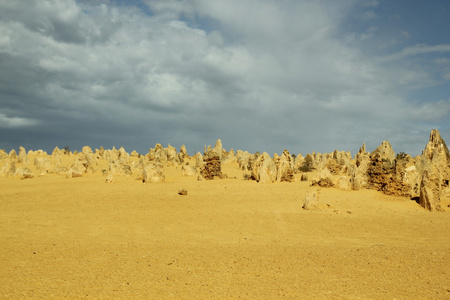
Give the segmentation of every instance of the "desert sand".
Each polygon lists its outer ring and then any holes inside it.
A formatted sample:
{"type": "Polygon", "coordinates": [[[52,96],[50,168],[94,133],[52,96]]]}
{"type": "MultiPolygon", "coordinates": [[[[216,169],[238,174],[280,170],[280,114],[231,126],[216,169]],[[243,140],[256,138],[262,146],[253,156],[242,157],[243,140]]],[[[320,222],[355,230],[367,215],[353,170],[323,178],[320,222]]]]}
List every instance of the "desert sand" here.
{"type": "Polygon", "coordinates": [[[165,183],[146,184],[132,176],[116,176],[113,183],[107,184],[100,171],[71,179],[54,173],[29,179],[0,178],[0,297],[4,299],[243,299],[450,299],[450,229],[449,197],[440,199],[444,212],[430,212],[408,198],[388,196],[374,190],[344,191],[338,189],[314,187],[309,181],[279,182],[264,184],[244,179],[244,173],[235,162],[222,163],[222,171],[229,176],[225,179],[199,181],[194,177],[182,177],[179,165],[165,168],[165,183]],[[319,193],[319,210],[302,210],[303,199],[314,191],[319,193]],[[177,194],[184,188],[188,195],[177,194]]]}

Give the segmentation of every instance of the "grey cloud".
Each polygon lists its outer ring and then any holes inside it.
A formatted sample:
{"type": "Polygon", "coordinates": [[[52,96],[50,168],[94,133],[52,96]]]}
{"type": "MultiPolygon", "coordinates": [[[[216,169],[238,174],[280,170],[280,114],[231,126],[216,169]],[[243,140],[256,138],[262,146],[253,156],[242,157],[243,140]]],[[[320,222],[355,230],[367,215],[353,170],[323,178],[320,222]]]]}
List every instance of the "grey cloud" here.
{"type": "MultiPolygon", "coordinates": [[[[356,46],[338,39],[339,24],[353,2],[289,1],[227,2],[213,1],[146,1],[152,15],[126,5],[117,6],[107,1],[96,2],[64,0],[51,7],[36,1],[22,1],[0,4],[0,94],[0,148],[17,147],[21,145],[37,148],[69,145],[78,149],[87,144],[96,147],[122,146],[144,152],[157,142],[177,146],[186,145],[191,153],[202,150],[204,144],[212,144],[220,137],[225,147],[253,151],[281,152],[286,147],[295,153],[317,151],[350,150],[354,153],[367,136],[378,143],[390,137],[407,144],[395,133],[426,132],[430,129],[416,121],[430,121],[435,114],[442,119],[449,115],[445,101],[436,106],[409,102],[397,87],[400,78],[406,80],[403,86],[411,86],[428,78],[425,71],[415,71],[412,75],[409,68],[393,69],[381,63],[379,59],[365,56],[356,46]],[[202,19],[215,20],[215,29],[201,27],[202,19]]],[[[405,150],[417,151],[417,141],[413,140],[405,150]]]]}

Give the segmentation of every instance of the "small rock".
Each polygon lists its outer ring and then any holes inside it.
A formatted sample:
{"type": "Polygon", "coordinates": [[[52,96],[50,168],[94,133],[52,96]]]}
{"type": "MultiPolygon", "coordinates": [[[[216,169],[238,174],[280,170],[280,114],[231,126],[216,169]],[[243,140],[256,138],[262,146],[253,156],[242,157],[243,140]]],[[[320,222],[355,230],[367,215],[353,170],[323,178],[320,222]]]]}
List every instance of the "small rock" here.
{"type": "Polygon", "coordinates": [[[319,201],[317,192],[313,192],[312,194],[306,197],[304,201],[304,205],[302,207],[303,209],[308,210],[314,210],[318,209],[318,203],[319,201]]]}
{"type": "Polygon", "coordinates": [[[179,190],[178,193],[180,195],[187,195],[188,191],[187,193],[187,190],[183,189],[181,190],[179,190]]]}
{"type": "Polygon", "coordinates": [[[111,183],[115,180],[114,179],[112,174],[108,174],[105,181],[107,183],[111,183]]]}

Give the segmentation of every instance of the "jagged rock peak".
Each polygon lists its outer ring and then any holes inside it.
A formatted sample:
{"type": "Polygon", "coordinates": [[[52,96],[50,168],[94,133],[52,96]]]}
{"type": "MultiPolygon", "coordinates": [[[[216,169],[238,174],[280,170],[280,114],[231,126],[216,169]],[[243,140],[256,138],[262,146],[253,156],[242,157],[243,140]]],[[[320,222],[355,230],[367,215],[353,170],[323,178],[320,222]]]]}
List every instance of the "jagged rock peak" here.
{"type": "Polygon", "coordinates": [[[371,157],[374,158],[376,157],[382,160],[384,159],[388,159],[389,161],[393,161],[395,158],[395,153],[389,141],[383,141],[381,145],[378,147],[372,152],[370,154],[371,157]]]}
{"type": "Polygon", "coordinates": [[[222,152],[223,148],[222,144],[221,139],[218,139],[215,144],[214,148],[214,152],[218,155],[221,160],[222,157],[222,152]]]}
{"type": "Polygon", "coordinates": [[[450,153],[448,148],[445,142],[442,138],[438,130],[436,129],[432,129],[430,135],[429,141],[424,150],[422,153],[422,156],[425,156],[432,160],[434,149],[437,149],[438,152],[444,152],[446,156],[448,162],[450,162],[450,153]]]}

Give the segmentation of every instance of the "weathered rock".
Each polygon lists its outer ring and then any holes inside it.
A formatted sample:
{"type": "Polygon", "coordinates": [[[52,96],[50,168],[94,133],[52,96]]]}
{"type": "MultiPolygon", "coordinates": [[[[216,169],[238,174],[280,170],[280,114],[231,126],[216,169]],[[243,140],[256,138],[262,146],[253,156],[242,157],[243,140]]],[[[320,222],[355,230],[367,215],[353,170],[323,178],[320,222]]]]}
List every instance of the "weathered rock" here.
{"type": "Polygon", "coordinates": [[[417,170],[416,161],[409,155],[401,153],[396,156],[395,163],[395,173],[394,177],[395,179],[396,185],[393,185],[391,189],[394,195],[409,197],[415,197],[419,196],[420,192],[419,188],[420,186],[420,174],[417,170]]]}
{"type": "Polygon", "coordinates": [[[34,164],[36,168],[39,173],[39,175],[44,175],[48,173],[52,170],[52,165],[50,159],[47,157],[36,157],[34,160],[34,164]]]}
{"type": "Polygon", "coordinates": [[[441,185],[447,185],[450,180],[450,157],[449,150],[445,142],[440,135],[439,131],[437,129],[433,129],[430,134],[430,138],[422,154],[422,158],[420,164],[418,164],[424,171],[427,170],[433,169],[433,173],[437,176],[441,178],[441,185]]]}
{"type": "Polygon", "coordinates": [[[167,155],[167,163],[171,165],[178,164],[179,162],[178,155],[176,149],[177,148],[175,148],[169,144],[165,151],[167,155]]]}
{"type": "Polygon", "coordinates": [[[57,147],[55,147],[51,154],[52,156],[61,155],[65,154],[65,150],[61,150],[57,147]]]}
{"type": "Polygon", "coordinates": [[[28,166],[29,162],[28,158],[27,153],[24,147],[20,146],[19,148],[18,163],[20,163],[24,166],[28,166]]]}
{"type": "Polygon", "coordinates": [[[317,163],[315,160],[314,154],[307,154],[303,160],[303,162],[300,168],[298,169],[302,172],[310,172],[317,169],[317,163]]]}
{"type": "Polygon", "coordinates": [[[203,155],[199,152],[195,154],[193,158],[195,159],[195,167],[198,168],[202,169],[204,167],[205,163],[203,157],[203,155]]]}
{"type": "Polygon", "coordinates": [[[349,152],[339,151],[335,150],[333,153],[329,153],[321,156],[321,160],[319,164],[319,169],[327,168],[332,175],[350,176],[352,173],[353,167],[351,164],[351,155],[349,152]]]}
{"type": "Polygon", "coordinates": [[[307,173],[302,173],[301,176],[301,181],[307,181],[308,180],[308,176],[307,173]]]}
{"type": "Polygon", "coordinates": [[[0,174],[6,177],[9,177],[14,175],[16,171],[16,161],[14,160],[12,161],[8,158],[5,165],[4,165],[0,171],[0,174]]]}
{"type": "Polygon", "coordinates": [[[200,173],[203,178],[207,180],[211,180],[217,178],[225,178],[225,177],[221,170],[221,161],[214,151],[210,151],[208,155],[204,157],[205,164],[201,170],[200,173]]]}
{"type": "Polygon", "coordinates": [[[353,185],[352,178],[351,176],[341,176],[335,179],[335,185],[338,189],[342,190],[349,191],[353,189],[353,185]]]}
{"type": "Polygon", "coordinates": [[[215,154],[219,157],[220,161],[222,158],[223,153],[223,148],[222,143],[220,139],[218,139],[215,144],[215,146],[213,150],[215,154]]]}
{"type": "Polygon", "coordinates": [[[114,149],[109,150],[105,150],[102,156],[101,157],[106,160],[109,161],[114,161],[119,159],[119,151],[115,149],[115,147],[112,148],[114,149]]]}
{"type": "Polygon", "coordinates": [[[198,176],[198,173],[197,168],[193,167],[195,166],[187,165],[183,165],[182,168],[182,176],[185,177],[198,176]]]}
{"type": "Polygon", "coordinates": [[[135,150],[133,150],[130,155],[132,157],[140,157],[139,153],[135,150]]]}
{"type": "Polygon", "coordinates": [[[420,191],[419,204],[426,209],[432,211],[441,210],[440,202],[441,190],[441,186],[440,184],[441,180],[438,174],[432,172],[427,170],[423,172],[421,183],[420,191]]]}
{"type": "Polygon", "coordinates": [[[353,168],[352,175],[353,189],[355,190],[359,190],[367,187],[367,182],[368,180],[367,175],[367,171],[371,161],[370,158],[370,153],[366,151],[366,147],[364,143],[363,145],[359,150],[355,157],[355,165],[353,168]]]}
{"type": "Polygon", "coordinates": [[[26,167],[21,167],[17,168],[14,174],[14,176],[20,178],[20,179],[24,179],[33,178],[34,176],[34,175],[30,169],[26,167]]]}
{"type": "Polygon", "coordinates": [[[164,168],[163,164],[157,161],[152,163],[151,163],[144,168],[143,177],[143,182],[146,183],[158,183],[163,182],[165,181],[164,168]]]}
{"type": "Polygon", "coordinates": [[[74,159],[74,162],[71,167],[85,173],[91,172],[95,172],[96,168],[98,165],[97,160],[93,153],[92,152],[91,148],[87,146],[84,146],[82,152],[76,155],[78,156],[74,159]]]}
{"type": "Polygon", "coordinates": [[[374,151],[370,153],[370,157],[372,158],[376,158],[380,160],[385,161],[393,162],[395,158],[395,153],[391,145],[388,141],[383,141],[381,145],[374,150],[374,151]]]}
{"type": "Polygon", "coordinates": [[[306,197],[305,197],[303,206],[302,207],[303,209],[308,210],[317,210],[318,208],[319,201],[318,192],[314,192],[306,197]]]}
{"type": "Polygon", "coordinates": [[[370,154],[370,163],[367,170],[367,187],[373,189],[377,190],[389,195],[403,196],[406,197],[411,196],[411,186],[403,180],[406,163],[402,163],[402,160],[396,160],[394,152],[389,142],[384,141],[377,149],[370,154]]]}
{"type": "Polygon", "coordinates": [[[331,174],[335,175],[339,175],[342,169],[342,166],[334,159],[329,159],[326,164],[326,168],[330,171],[331,174]]]}
{"type": "MultiPolygon", "coordinates": [[[[77,154],[77,157],[75,158],[73,163],[71,167],[72,168],[79,171],[84,172],[82,173],[86,172],[87,168],[86,169],[87,163],[87,162],[82,154],[77,154]]],[[[70,169],[69,170],[70,172],[70,169]]]]}
{"type": "Polygon", "coordinates": [[[326,168],[325,168],[321,171],[320,171],[312,181],[312,186],[329,187],[334,187],[335,185],[333,181],[333,177],[330,171],[326,168]]]}
{"type": "Polygon", "coordinates": [[[8,155],[4,149],[0,149],[0,159],[4,159],[4,158],[8,157],[8,155]]]}
{"type": "Polygon", "coordinates": [[[132,175],[133,173],[130,164],[125,162],[120,159],[116,160],[113,160],[109,161],[108,166],[109,173],[115,175],[132,175]]]}
{"type": "Polygon", "coordinates": [[[17,154],[15,150],[13,148],[9,153],[9,160],[12,161],[16,162],[17,160],[17,154]]]}
{"type": "Polygon", "coordinates": [[[426,157],[430,159],[432,161],[435,156],[442,156],[442,161],[443,161],[442,165],[448,165],[448,162],[450,162],[450,152],[445,142],[442,138],[438,130],[437,129],[433,129],[430,134],[429,142],[427,144],[423,152],[422,153],[422,157],[426,157]]]}
{"type": "Polygon", "coordinates": [[[149,163],[144,160],[146,160],[145,156],[140,156],[140,157],[139,161],[134,161],[130,163],[131,171],[132,174],[135,174],[142,175],[145,167],[145,166],[149,163]]]}
{"type": "Polygon", "coordinates": [[[67,173],[67,178],[71,178],[82,177],[83,172],[76,168],[73,167],[69,169],[67,173]]]}
{"type": "Polygon", "coordinates": [[[181,163],[183,163],[185,159],[189,158],[189,156],[186,149],[185,145],[182,145],[180,148],[180,152],[178,154],[178,161],[181,163]]]}
{"type": "Polygon", "coordinates": [[[87,154],[93,154],[93,153],[92,149],[88,146],[84,146],[83,148],[82,146],[82,153],[86,155],[87,154]]]}
{"type": "Polygon", "coordinates": [[[236,162],[237,160],[235,153],[233,149],[231,149],[228,151],[223,150],[222,161],[225,162],[236,162]]]}
{"type": "Polygon", "coordinates": [[[123,164],[127,164],[129,162],[130,158],[130,156],[122,146],[118,151],[118,158],[121,162],[123,164]]]}
{"type": "Polygon", "coordinates": [[[251,170],[249,163],[249,158],[250,160],[251,155],[249,152],[245,151],[245,152],[241,150],[237,150],[236,155],[236,159],[239,165],[239,169],[244,170],[251,170]]]}
{"type": "Polygon", "coordinates": [[[114,180],[114,178],[112,174],[111,173],[107,175],[105,181],[107,183],[112,183],[114,180]]]}
{"type": "Polygon", "coordinates": [[[304,162],[304,158],[300,152],[295,158],[294,161],[294,173],[301,173],[301,169],[304,162]]]}
{"type": "Polygon", "coordinates": [[[251,178],[256,181],[260,183],[273,183],[276,179],[277,173],[277,169],[275,163],[269,155],[265,151],[257,159],[252,167],[252,171],[251,178]]]}
{"type": "Polygon", "coordinates": [[[167,164],[167,153],[164,148],[163,148],[161,144],[156,144],[155,147],[155,160],[160,162],[163,166],[167,164]]]}
{"type": "Polygon", "coordinates": [[[288,150],[284,150],[282,154],[278,159],[276,162],[277,170],[277,179],[275,179],[279,182],[285,181],[290,182],[294,181],[294,174],[293,169],[294,163],[293,159],[288,150]]]}

